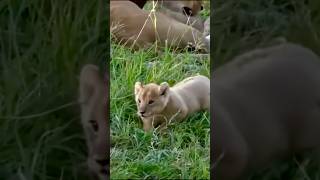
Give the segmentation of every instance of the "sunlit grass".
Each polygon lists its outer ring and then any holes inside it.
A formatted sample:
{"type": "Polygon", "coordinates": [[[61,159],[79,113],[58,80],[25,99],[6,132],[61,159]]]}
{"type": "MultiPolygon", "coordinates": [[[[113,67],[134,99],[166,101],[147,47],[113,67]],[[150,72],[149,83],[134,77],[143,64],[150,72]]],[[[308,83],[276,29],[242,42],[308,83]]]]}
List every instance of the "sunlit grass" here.
{"type": "Polygon", "coordinates": [[[181,57],[177,59],[177,55],[168,52],[162,56],[157,56],[153,50],[147,51],[142,50],[134,53],[124,48],[117,45],[112,45],[113,49],[112,60],[110,65],[111,77],[111,136],[113,147],[111,153],[111,178],[149,178],[153,177],[162,178],[202,178],[207,179],[209,176],[209,152],[210,122],[208,113],[200,112],[188,118],[184,121],[178,124],[172,125],[167,135],[160,135],[156,133],[145,133],[142,129],[142,124],[136,113],[136,106],[134,100],[134,82],[141,81],[145,83],[156,82],[154,83],[168,82],[172,85],[187,77],[198,73],[209,76],[209,59],[198,60],[191,58],[191,54],[186,53],[181,57]]]}
{"type": "MultiPolygon", "coordinates": [[[[128,49],[112,43],[112,60],[110,64],[111,86],[110,96],[111,102],[111,138],[112,142],[111,157],[111,179],[122,179],[135,178],[144,179],[148,178],[165,179],[208,179],[209,175],[210,121],[209,113],[205,112],[199,112],[189,117],[182,122],[178,124],[171,125],[169,129],[166,133],[161,135],[155,132],[145,133],[142,128],[142,122],[136,114],[136,107],[134,99],[134,85],[136,81],[140,81],[144,83],[155,83],[168,82],[171,86],[191,75],[201,74],[209,77],[210,65],[209,57],[199,58],[195,55],[187,52],[178,55],[177,52],[170,51],[165,47],[161,54],[156,52],[153,47],[149,49],[133,52],[128,49]]],[[[150,3],[146,5],[146,9],[153,9],[154,4],[150,3]]]]}

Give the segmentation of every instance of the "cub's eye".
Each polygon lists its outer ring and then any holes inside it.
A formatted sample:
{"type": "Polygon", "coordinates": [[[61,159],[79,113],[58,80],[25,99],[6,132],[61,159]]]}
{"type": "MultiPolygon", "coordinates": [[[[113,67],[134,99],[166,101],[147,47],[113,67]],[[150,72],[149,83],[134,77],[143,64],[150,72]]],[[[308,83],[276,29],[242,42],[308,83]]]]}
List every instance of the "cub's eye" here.
{"type": "Polygon", "coordinates": [[[155,102],[152,100],[150,100],[148,104],[153,104],[155,102]]]}
{"type": "Polygon", "coordinates": [[[141,103],[141,101],[142,100],[138,99],[138,103],[141,103]]]}
{"type": "Polygon", "coordinates": [[[201,6],[201,10],[205,9],[203,8],[205,7],[201,6]]]}
{"type": "Polygon", "coordinates": [[[89,122],[91,125],[94,131],[97,132],[98,130],[98,125],[96,121],[94,120],[89,120],[89,122]]]}

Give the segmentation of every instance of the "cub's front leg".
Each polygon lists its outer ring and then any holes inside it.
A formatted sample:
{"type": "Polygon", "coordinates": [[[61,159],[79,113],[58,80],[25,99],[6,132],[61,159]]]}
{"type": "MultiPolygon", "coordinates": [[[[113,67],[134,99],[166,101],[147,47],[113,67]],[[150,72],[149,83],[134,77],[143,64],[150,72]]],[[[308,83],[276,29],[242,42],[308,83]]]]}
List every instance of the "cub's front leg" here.
{"type": "Polygon", "coordinates": [[[166,117],[162,116],[162,117],[156,120],[157,124],[154,125],[155,129],[156,127],[159,132],[160,132],[164,131],[170,124],[175,123],[179,123],[184,120],[187,116],[187,115],[186,111],[178,111],[180,112],[176,112],[178,113],[170,117],[166,117]]]}
{"type": "Polygon", "coordinates": [[[142,118],[143,126],[144,131],[149,132],[147,131],[151,131],[153,127],[152,126],[152,119],[146,118],[142,118]]]}
{"type": "Polygon", "coordinates": [[[159,130],[160,129],[162,128],[160,127],[166,125],[166,123],[163,117],[153,116],[155,117],[147,118],[142,118],[143,126],[144,131],[151,131],[152,129],[157,127],[160,126],[159,130]]]}

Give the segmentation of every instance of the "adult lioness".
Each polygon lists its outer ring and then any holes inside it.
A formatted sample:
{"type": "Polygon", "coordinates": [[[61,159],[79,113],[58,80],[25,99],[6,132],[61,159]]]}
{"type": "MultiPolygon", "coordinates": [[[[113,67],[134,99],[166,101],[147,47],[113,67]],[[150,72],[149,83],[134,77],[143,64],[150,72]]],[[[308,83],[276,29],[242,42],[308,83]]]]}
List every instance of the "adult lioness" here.
{"type": "MultiPolygon", "coordinates": [[[[203,9],[202,0],[194,0],[196,1],[190,0],[174,0],[176,1],[168,0],[153,0],[158,3],[159,3],[165,7],[173,11],[178,12],[179,12],[188,16],[194,16],[196,15],[203,9]]],[[[146,3],[149,0],[129,0],[134,3],[138,6],[138,7],[143,8],[146,3]]],[[[114,1],[116,0],[111,0],[114,1]]]]}
{"type": "Polygon", "coordinates": [[[202,0],[198,0],[194,1],[190,0],[191,1],[185,0],[175,1],[167,0],[163,0],[159,2],[165,7],[175,12],[180,12],[188,16],[194,16],[198,15],[198,13],[202,10],[203,10],[202,0]]]}
{"type": "Polygon", "coordinates": [[[204,23],[202,19],[198,15],[201,10],[203,10],[203,5],[201,0],[195,1],[178,1],[162,0],[164,1],[159,1],[158,10],[164,14],[180,22],[191,26],[202,32],[204,31],[204,23]]]}
{"type": "Polygon", "coordinates": [[[159,85],[152,83],[143,86],[141,82],[135,82],[135,98],[137,105],[138,110],[138,114],[141,118],[143,122],[143,127],[146,132],[159,125],[160,125],[160,129],[164,128],[170,121],[175,120],[179,121],[183,119],[187,116],[197,111],[205,109],[209,109],[210,103],[210,80],[204,76],[199,75],[184,79],[184,80],[172,87],[170,87],[166,82],[159,85]]]}
{"type": "MultiPolygon", "coordinates": [[[[157,4],[156,9],[160,12],[182,23],[190,25],[195,28],[201,32],[203,32],[204,25],[203,22],[199,16],[197,16],[199,12],[203,9],[202,1],[200,0],[195,1],[189,0],[177,0],[173,1],[169,0],[154,0],[155,4],[157,4]]],[[[141,8],[143,8],[147,1],[148,0],[129,0],[136,4],[141,8]]]]}
{"type": "Polygon", "coordinates": [[[177,20],[177,21],[192,27],[200,31],[200,32],[204,32],[204,21],[198,16],[191,16],[180,13],[182,12],[177,12],[167,8],[163,7],[162,7],[157,10],[157,11],[162,13],[169,17],[174,19],[177,20]]]}
{"type": "Polygon", "coordinates": [[[167,45],[172,47],[179,48],[185,48],[191,45],[197,49],[202,50],[208,52],[210,44],[208,40],[206,40],[201,32],[185,24],[179,22],[159,12],[151,13],[148,11],[141,9],[135,4],[129,1],[110,1],[110,20],[111,24],[112,32],[117,42],[119,42],[122,44],[135,50],[152,46],[156,41],[163,47],[167,45]]]}
{"type": "Polygon", "coordinates": [[[109,158],[107,153],[107,149],[109,146],[109,128],[107,128],[107,113],[108,109],[107,96],[107,84],[101,79],[99,74],[98,67],[93,65],[85,65],[81,71],[80,80],[80,98],[79,100],[81,104],[81,118],[83,127],[86,135],[86,139],[88,148],[88,166],[93,175],[95,179],[103,180],[107,179],[109,171],[108,172],[109,158]]]}
{"type": "Polygon", "coordinates": [[[281,45],[255,50],[236,57],[233,61],[218,69],[213,74],[213,103],[212,101],[213,117],[212,127],[213,135],[211,141],[213,143],[211,151],[213,155],[213,173],[216,179],[232,180],[245,178],[248,173],[252,172],[258,168],[264,167],[273,161],[278,159],[290,157],[294,153],[299,153],[309,149],[319,147],[320,143],[320,59],[310,50],[294,44],[286,43],[281,45]]]}

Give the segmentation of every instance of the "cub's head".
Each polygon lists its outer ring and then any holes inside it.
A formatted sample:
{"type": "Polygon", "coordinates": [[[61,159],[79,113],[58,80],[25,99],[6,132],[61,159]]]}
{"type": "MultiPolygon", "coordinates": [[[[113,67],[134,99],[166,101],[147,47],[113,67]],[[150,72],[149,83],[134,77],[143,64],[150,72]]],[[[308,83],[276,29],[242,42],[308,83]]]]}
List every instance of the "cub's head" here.
{"type": "Polygon", "coordinates": [[[153,115],[161,114],[161,113],[167,105],[169,97],[169,93],[170,89],[168,83],[164,82],[159,85],[152,83],[143,86],[141,82],[136,82],[135,85],[135,98],[137,106],[138,114],[140,117],[145,118],[152,118],[153,115]]]}
{"type": "Polygon", "coordinates": [[[107,120],[108,122],[107,113],[108,108],[107,97],[107,86],[103,79],[100,76],[99,71],[97,66],[91,65],[85,65],[82,69],[80,77],[80,96],[79,100],[81,105],[81,120],[84,131],[86,136],[86,140],[88,148],[88,156],[87,160],[89,169],[94,178],[100,180],[108,178],[108,172],[109,158],[107,149],[109,146],[109,130],[107,127],[107,120]]]}
{"type": "Polygon", "coordinates": [[[201,0],[191,1],[193,0],[185,0],[177,1],[163,0],[163,6],[171,10],[176,12],[180,12],[188,16],[196,16],[199,12],[199,11],[203,10],[203,5],[201,0]]]}

